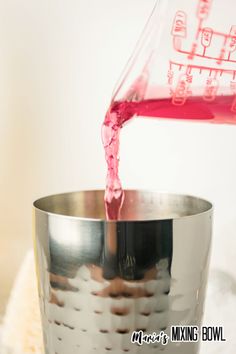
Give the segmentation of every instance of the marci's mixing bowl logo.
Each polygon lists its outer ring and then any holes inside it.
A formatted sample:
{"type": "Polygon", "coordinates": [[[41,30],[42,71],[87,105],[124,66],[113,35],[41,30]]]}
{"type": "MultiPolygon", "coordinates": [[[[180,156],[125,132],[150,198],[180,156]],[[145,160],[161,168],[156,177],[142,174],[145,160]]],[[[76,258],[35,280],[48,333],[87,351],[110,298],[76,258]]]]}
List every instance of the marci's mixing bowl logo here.
{"type": "Polygon", "coordinates": [[[203,326],[200,328],[197,326],[172,326],[170,329],[170,335],[169,335],[163,331],[159,333],[154,332],[149,334],[141,330],[133,332],[131,338],[131,342],[140,346],[144,344],[152,344],[159,343],[165,346],[170,342],[200,342],[198,341],[207,342],[205,341],[214,342],[225,342],[226,340],[224,336],[224,327],[209,327],[203,326]]]}

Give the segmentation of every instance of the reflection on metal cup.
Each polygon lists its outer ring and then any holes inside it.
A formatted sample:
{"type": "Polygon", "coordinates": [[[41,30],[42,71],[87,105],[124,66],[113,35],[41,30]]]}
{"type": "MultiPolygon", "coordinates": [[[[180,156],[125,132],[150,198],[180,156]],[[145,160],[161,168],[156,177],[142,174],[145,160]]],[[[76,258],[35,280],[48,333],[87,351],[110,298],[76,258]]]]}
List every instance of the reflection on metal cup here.
{"type": "Polygon", "coordinates": [[[38,275],[39,293],[46,354],[90,354],[96,351],[100,354],[110,352],[120,354],[127,352],[134,354],[139,353],[194,354],[198,353],[199,343],[169,343],[165,347],[160,343],[147,344],[140,346],[131,343],[132,332],[141,330],[148,334],[164,332],[170,336],[170,327],[176,325],[201,326],[206,285],[207,281],[212,229],[212,205],[205,200],[189,196],[143,191],[125,191],[126,196],[119,221],[105,221],[104,191],[85,191],[52,196],[40,199],[34,203],[36,266],[38,275]]]}

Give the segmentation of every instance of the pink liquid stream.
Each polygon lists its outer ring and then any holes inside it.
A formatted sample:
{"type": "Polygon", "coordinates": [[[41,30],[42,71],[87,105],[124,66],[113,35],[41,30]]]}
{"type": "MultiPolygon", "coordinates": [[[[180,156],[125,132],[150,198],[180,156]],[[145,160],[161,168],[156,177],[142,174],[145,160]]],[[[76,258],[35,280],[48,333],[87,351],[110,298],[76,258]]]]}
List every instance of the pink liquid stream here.
{"type": "Polygon", "coordinates": [[[171,98],[147,100],[143,100],[138,102],[121,101],[113,102],[108,111],[105,118],[102,129],[102,136],[108,170],[107,175],[105,198],[106,216],[108,220],[119,220],[122,206],[124,199],[124,193],[119,176],[119,143],[120,131],[126,122],[135,117],[169,118],[176,119],[212,122],[213,123],[225,123],[236,124],[236,103],[235,96],[217,96],[213,102],[205,101],[199,96],[189,98],[184,105],[173,105],[171,98]]]}

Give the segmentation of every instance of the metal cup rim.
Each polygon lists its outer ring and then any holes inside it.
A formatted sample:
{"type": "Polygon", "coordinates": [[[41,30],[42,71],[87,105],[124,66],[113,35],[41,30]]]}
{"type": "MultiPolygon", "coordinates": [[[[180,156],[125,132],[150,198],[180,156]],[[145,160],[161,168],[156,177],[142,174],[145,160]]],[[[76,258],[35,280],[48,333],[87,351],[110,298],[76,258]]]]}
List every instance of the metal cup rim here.
{"type": "Polygon", "coordinates": [[[125,190],[125,194],[136,193],[143,195],[152,194],[158,196],[167,196],[173,198],[180,198],[187,199],[204,204],[205,206],[202,211],[188,214],[190,215],[183,215],[172,217],[165,217],[143,218],[133,219],[109,220],[100,217],[96,218],[92,217],[87,217],[76,215],[69,215],[65,213],[61,213],[50,210],[50,208],[42,207],[49,201],[56,198],[68,198],[76,195],[92,193],[97,194],[103,194],[105,190],[97,189],[92,190],[82,190],[71,192],[62,193],[49,195],[38,199],[33,202],[34,209],[42,213],[56,217],[64,218],[73,219],[84,221],[95,222],[116,223],[133,222],[149,222],[156,221],[184,219],[185,218],[194,217],[208,213],[212,213],[214,209],[213,204],[204,198],[187,194],[177,193],[162,191],[147,189],[131,189],[125,190]]]}

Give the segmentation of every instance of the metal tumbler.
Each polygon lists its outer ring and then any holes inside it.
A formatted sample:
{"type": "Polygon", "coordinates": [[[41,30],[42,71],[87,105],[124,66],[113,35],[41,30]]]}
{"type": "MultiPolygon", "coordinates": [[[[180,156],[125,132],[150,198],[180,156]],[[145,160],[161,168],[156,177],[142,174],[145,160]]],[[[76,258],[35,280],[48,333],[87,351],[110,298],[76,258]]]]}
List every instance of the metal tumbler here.
{"type": "Polygon", "coordinates": [[[195,354],[199,352],[199,343],[178,343],[170,342],[166,345],[159,343],[145,344],[141,346],[130,342],[133,331],[142,331],[147,334],[164,332],[170,336],[171,326],[180,325],[200,326],[203,313],[204,300],[207,281],[212,229],[212,205],[205,200],[189,196],[145,191],[126,191],[120,221],[107,221],[105,217],[104,200],[104,191],[84,191],[46,197],[34,202],[35,253],[45,350],[45,354],[107,354],[138,353],[145,354],[158,353],[175,354],[195,354]]]}

